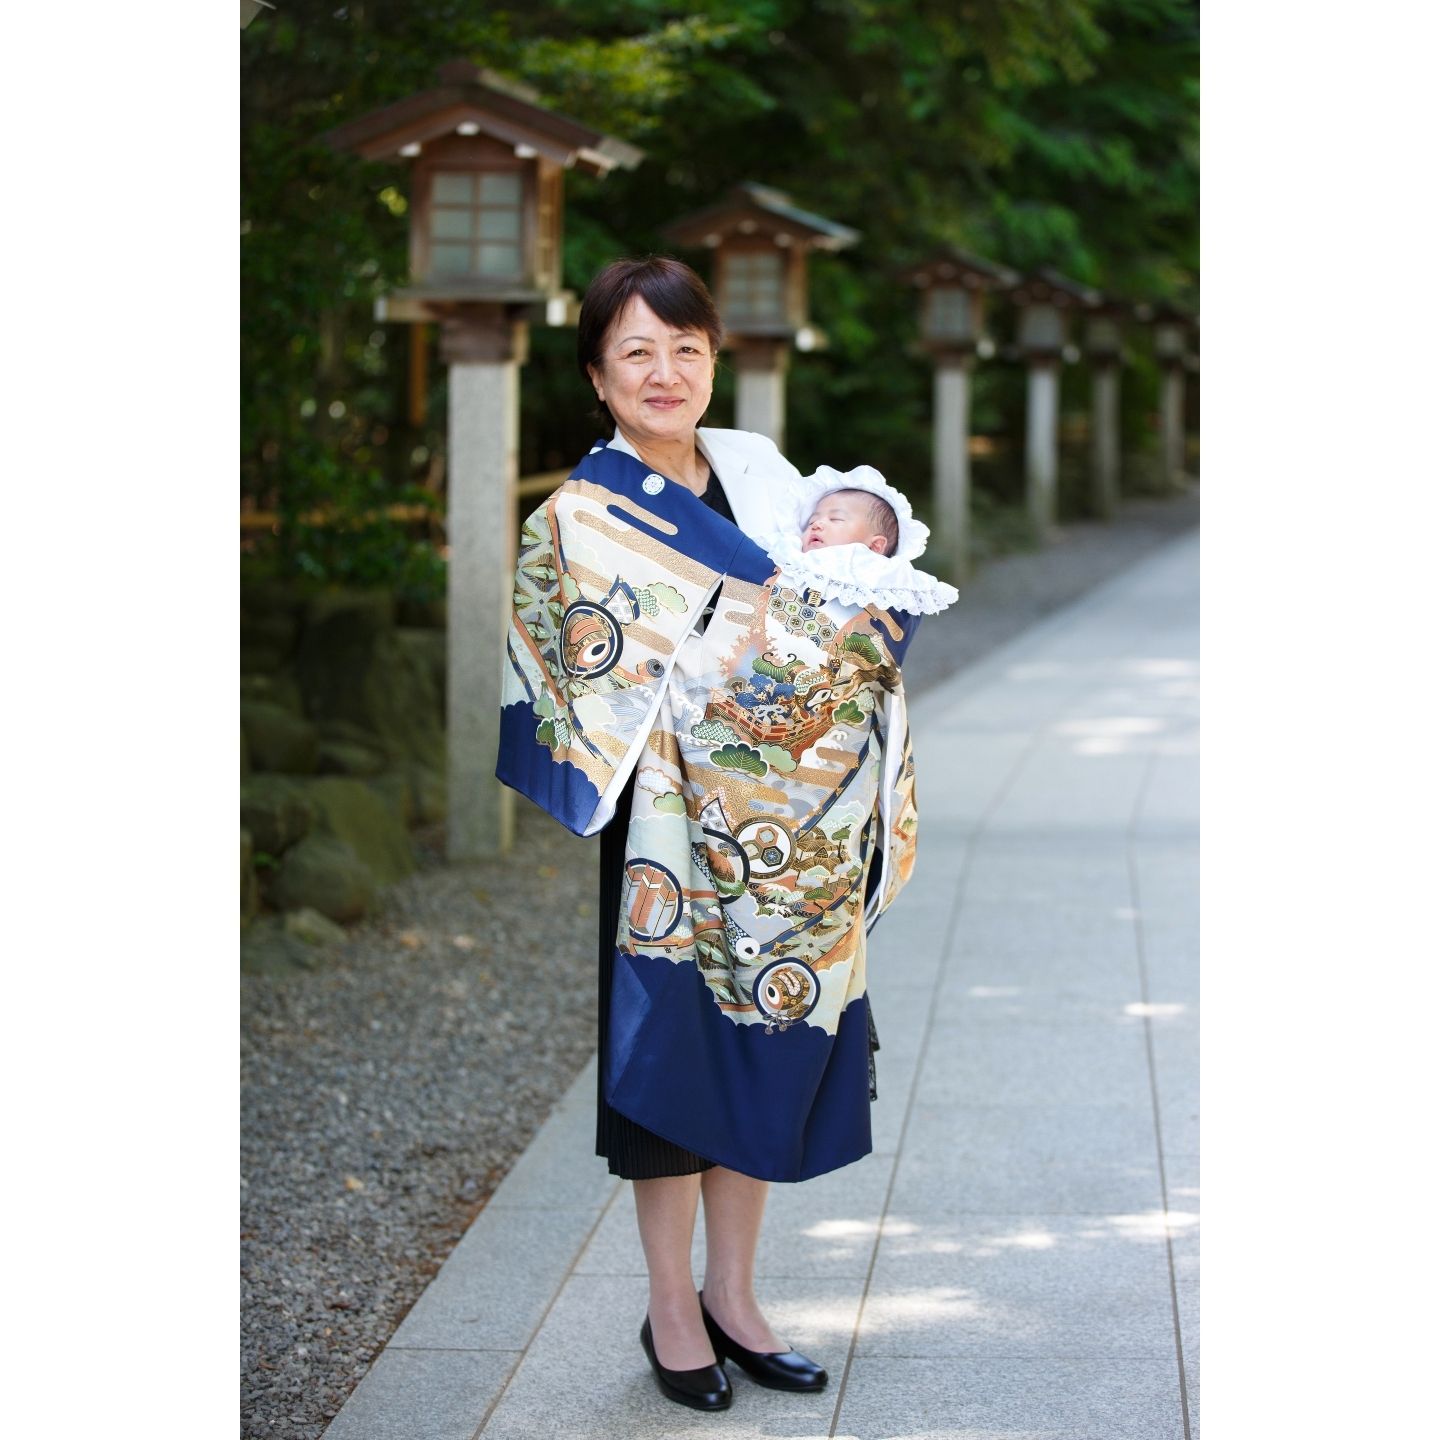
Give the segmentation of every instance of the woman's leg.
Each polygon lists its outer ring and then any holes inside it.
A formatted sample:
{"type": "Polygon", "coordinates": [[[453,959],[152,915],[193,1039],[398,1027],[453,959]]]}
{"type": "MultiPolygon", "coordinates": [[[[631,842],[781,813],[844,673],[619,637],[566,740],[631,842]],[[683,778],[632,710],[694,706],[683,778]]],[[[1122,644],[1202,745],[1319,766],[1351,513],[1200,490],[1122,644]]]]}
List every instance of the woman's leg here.
{"type": "Polygon", "coordinates": [[[649,1315],[657,1358],[666,1369],[689,1370],[716,1363],[717,1358],[704,1328],[691,1267],[691,1248],[702,1175],[696,1174],[633,1181],[637,1219],[649,1277],[649,1315]]]}
{"type": "Polygon", "coordinates": [[[769,1184],[718,1165],[702,1173],[701,1188],[704,1199],[706,1243],[705,1305],[722,1330],[742,1347],[763,1353],[787,1349],[784,1341],[776,1337],[759,1308],[754,1293],[754,1269],[757,1246],[769,1184]]]}

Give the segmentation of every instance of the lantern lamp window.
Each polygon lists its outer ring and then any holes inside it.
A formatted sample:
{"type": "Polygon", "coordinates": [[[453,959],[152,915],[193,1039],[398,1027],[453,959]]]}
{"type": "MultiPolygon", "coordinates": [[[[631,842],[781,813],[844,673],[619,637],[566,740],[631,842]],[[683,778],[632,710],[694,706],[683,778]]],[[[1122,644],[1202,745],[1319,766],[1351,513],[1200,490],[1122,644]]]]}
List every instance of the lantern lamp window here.
{"type": "Polygon", "coordinates": [[[974,338],[971,294],[953,285],[939,285],[928,293],[928,332],[931,338],[939,340],[968,340],[974,338]]]}
{"type": "Polygon", "coordinates": [[[1177,324],[1166,323],[1155,326],[1154,343],[1155,353],[1162,358],[1171,359],[1183,356],[1185,345],[1184,328],[1177,324]]]}
{"type": "Polygon", "coordinates": [[[1058,349],[1064,344],[1064,330],[1062,317],[1058,309],[1052,305],[1028,304],[1022,309],[1019,328],[1019,340],[1022,347],[1040,349],[1058,349]]]}
{"type": "Polygon", "coordinates": [[[744,251],[727,256],[726,264],[726,323],[779,323],[784,321],[784,293],[781,255],[774,251],[744,251]]]}
{"type": "Polygon", "coordinates": [[[1087,343],[1090,350],[1097,353],[1118,353],[1123,345],[1120,327],[1117,321],[1107,316],[1099,316],[1089,320],[1087,328],[1087,343]]]}
{"type": "Polygon", "coordinates": [[[439,172],[433,176],[430,217],[430,276],[480,275],[489,278],[518,278],[524,274],[522,209],[523,187],[519,173],[439,172]]]}

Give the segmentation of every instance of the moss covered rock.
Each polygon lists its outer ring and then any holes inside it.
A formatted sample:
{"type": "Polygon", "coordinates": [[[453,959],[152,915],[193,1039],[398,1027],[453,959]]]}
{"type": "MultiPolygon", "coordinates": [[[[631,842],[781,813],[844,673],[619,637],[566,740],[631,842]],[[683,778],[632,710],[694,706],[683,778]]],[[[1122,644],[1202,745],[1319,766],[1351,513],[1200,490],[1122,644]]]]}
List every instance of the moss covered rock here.
{"type": "Polygon", "coordinates": [[[243,936],[241,943],[241,969],[243,973],[259,975],[286,975],[316,969],[325,961],[326,949],[311,944],[295,935],[286,933],[283,922],[278,917],[268,916],[257,920],[243,936]]]}
{"type": "Polygon", "coordinates": [[[415,867],[414,855],[405,824],[380,794],[365,781],[346,777],[320,777],[304,782],[305,790],[315,809],[317,833],[345,842],[368,868],[378,883],[389,884],[412,872],[415,867]]]}
{"type": "Polygon", "coordinates": [[[343,942],[346,933],[343,928],[313,908],[305,908],[287,913],[282,922],[284,933],[314,947],[326,947],[343,942]]]}
{"type": "Polygon", "coordinates": [[[337,721],[376,738],[391,759],[415,760],[441,770],[444,762],[444,701],[436,676],[433,632],[408,631],[398,635],[393,623],[393,604],[340,604],[331,596],[328,607],[315,602],[299,646],[294,668],[308,716],[330,735],[343,739],[333,730],[337,721]],[[432,638],[417,642],[418,633],[432,638]]]}
{"type": "Polygon", "coordinates": [[[275,673],[242,675],[240,683],[241,701],[262,701],[277,705],[297,716],[304,716],[303,702],[298,684],[292,674],[283,671],[275,673]]]}
{"type": "Polygon", "coordinates": [[[401,824],[408,829],[417,819],[410,783],[406,774],[394,770],[368,778],[364,781],[372,792],[377,795],[401,824]]]}
{"type": "Polygon", "coordinates": [[[257,770],[287,774],[314,774],[318,761],[319,734],[315,725],[272,702],[252,700],[241,700],[241,720],[249,747],[251,762],[257,770]]]}
{"type": "Polygon", "coordinates": [[[286,910],[314,909],[334,921],[341,923],[361,918],[373,907],[376,897],[376,877],[349,845],[333,836],[312,834],[286,851],[269,890],[270,897],[277,907],[286,910]]]}
{"type": "Polygon", "coordinates": [[[386,755],[379,750],[345,740],[328,740],[323,738],[319,741],[317,768],[320,775],[340,775],[356,777],[366,777],[378,775],[386,769],[386,755]]]}
{"type": "Polygon", "coordinates": [[[315,807],[299,782],[280,775],[251,775],[241,786],[241,824],[253,836],[254,850],[277,858],[311,832],[315,819],[315,807]]]}

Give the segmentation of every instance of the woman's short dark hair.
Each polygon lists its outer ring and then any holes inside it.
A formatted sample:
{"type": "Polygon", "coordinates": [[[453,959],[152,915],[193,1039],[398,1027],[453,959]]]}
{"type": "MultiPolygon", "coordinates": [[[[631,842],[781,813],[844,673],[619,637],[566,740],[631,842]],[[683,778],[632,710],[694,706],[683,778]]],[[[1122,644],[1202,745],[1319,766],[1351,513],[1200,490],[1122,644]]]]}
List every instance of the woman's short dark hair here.
{"type": "MultiPolygon", "coordinates": [[[[577,351],[580,373],[589,381],[589,366],[601,364],[605,337],[613,321],[633,298],[640,297],[659,318],[675,328],[705,333],[713,353],[717,353],[725,333],[710,292],[695,271],[681,261],[668,256],[651,256],[641,259],[622,259],[611,262],[594,277],[584,295],[578,320],[577,351]]],[[[606,421],[613,419],[602,401],[598,406],[606,421]]]]}

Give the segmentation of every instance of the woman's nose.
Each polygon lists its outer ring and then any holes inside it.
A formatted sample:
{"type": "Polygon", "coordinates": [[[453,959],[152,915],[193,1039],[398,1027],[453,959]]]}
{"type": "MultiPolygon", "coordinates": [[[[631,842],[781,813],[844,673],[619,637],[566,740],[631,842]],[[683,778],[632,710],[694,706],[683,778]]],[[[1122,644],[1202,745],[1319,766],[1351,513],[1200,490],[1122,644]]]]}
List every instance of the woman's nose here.
{"type": "Polygon", "coordinates": [[[657,384],[667,385],[673,382],[678,373],[677,369],[671,357],[662,353],[658,355],[652,368],[652,377],[657,384]]]}

